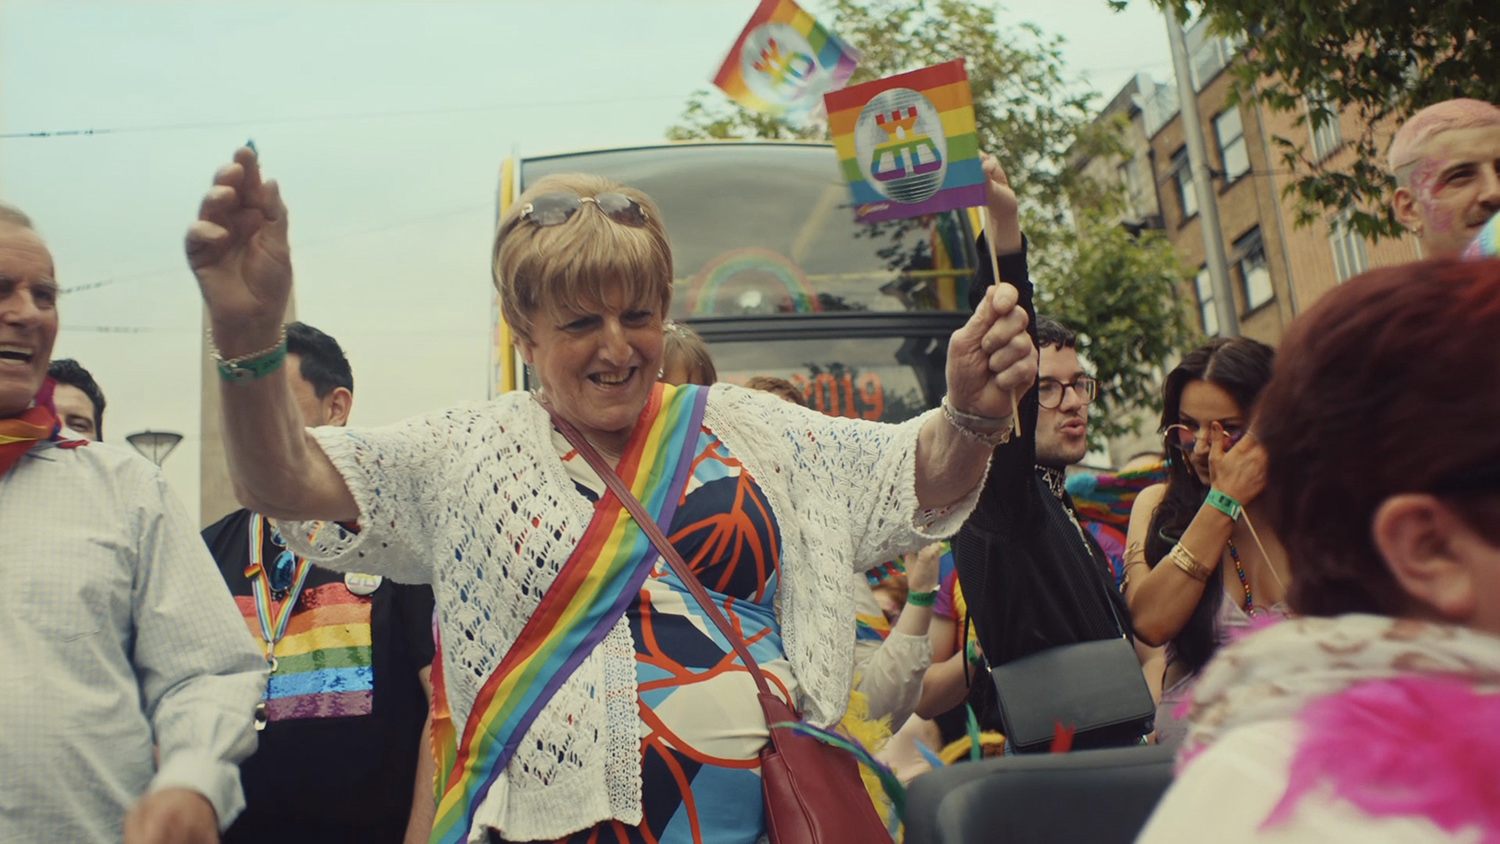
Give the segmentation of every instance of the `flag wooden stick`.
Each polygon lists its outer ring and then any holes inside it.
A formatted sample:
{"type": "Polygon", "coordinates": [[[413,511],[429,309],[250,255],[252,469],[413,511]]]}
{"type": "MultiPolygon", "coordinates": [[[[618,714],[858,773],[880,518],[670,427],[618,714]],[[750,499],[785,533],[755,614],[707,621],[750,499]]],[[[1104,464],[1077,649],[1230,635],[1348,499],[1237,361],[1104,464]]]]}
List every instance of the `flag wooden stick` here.
{"type": "MultiPolygon", "coordinates": [[[[999,284],[1001,280],[998,265],[998,258],[994,243],[993,232],[989,232],[985,238],[988,250],[994,284],[999,284]]],[[[1013,389],[1011,393],[1012,405],[1012,431],[1014,436],[1018,437],[1022,435],[1022,431],[1019,418],[1019,407],[1017,394],[1013,389]]]]}

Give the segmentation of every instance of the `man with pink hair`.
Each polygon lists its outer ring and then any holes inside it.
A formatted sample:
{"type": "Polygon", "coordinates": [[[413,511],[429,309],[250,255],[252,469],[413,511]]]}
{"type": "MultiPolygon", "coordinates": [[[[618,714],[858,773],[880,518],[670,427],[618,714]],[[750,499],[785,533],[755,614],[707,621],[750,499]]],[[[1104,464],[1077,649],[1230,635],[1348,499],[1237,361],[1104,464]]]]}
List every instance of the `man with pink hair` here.
{"type": "Polygon", "coordinates": [[[1399,184],[1391,205],[1398,220],[1418,237],[1425,257],[1453,256],[1462,252],[1500,207],[1500,106],[1474,99],[1453,99],[1431,105],[1415,113],[1395,134],[1389,152],[1389,165],[1399,184]]]}

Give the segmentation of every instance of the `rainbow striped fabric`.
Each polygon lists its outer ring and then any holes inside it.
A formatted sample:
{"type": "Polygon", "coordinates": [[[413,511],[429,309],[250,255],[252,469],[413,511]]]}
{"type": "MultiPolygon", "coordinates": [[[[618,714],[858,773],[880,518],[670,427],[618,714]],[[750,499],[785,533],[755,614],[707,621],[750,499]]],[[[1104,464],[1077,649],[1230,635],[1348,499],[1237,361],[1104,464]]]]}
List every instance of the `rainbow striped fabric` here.
{"type": "MultiPolygon", "coordinates": [[[[367,715],[373,710],[373,678],[370,598],[352,594],[341,580],[305,590],[282,639],[277,643],[277,671],[269,678],[266,701],[270,721],[367,715]]],[[[236,602],[256,640],[264,645],[253,596],[236,596],[236,602]]]]}
{"type": "Polygon", "coordinates": [[[825,95],[830,131],[844,177],[851,187],[857,220],[873,222],[930,214],[957,208],[984,205],[986,195],[971,94],[963,60],[961,59],[834,91],[825,95]]]}
{"type": "Polygon", "coordinates": [[[762,0],[713,79],[714,84],[746,108],[775,115],[804,115],[821,105],[823,95],[844,85],[852,74],[859,59],[859,53],[820,24],[792,0],[762,0]]]}
{"type": "MultiPolygon", "coordinates": [[[[543,707],[637,598],[658,554],[614,494],[601,499],[583,537],[511,647],[474,699],[439,803],[431,841],[452,844],[466,842],[477,808],[543,707]]],[[[691,471],[708,389],[690,385],[679,387],[657,384],[616,467],[617,474],[665,530],[670,524],[691,471]]]]}
{"type": "Polygon", "coordinates": [[[1463,256],[1471,260],[1500,257],[1500,213],[1496,213],[1481,230],[1479,234],[1464,251],[1463,256]]]}

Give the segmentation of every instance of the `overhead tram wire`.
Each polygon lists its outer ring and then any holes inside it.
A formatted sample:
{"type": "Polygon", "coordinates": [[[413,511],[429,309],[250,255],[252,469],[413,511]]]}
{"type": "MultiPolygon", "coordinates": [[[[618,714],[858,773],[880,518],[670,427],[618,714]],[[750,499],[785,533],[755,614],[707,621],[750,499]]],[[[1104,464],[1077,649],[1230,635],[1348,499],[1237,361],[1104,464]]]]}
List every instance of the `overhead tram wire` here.
{"type": "MultiPolygon", "coordinates": [[[[493,209],[493,203],[476,203],[440,212],[351,231],[338,233],[304,242],[294,244],[299,253],[318,248],[337,241],[406,227],[458,215],[493,209]]],[[[112,286],[127,281],[152,279],[188,269],[185,262],[163,267],[61,288],[60,292],[64,294],[80,293],[112,286]]]]}
{"type": "Polygon", "coordinates": [[[375,112],[365,112],[311,116],[192,122],[138,126],[24,131],[0,133],[0,140],[38,139],[154,132],[186,131],[234,127],[252,127],[309,123],[353,121],[403,117],[437,116],[449,114],[478,113],[524,109],[591,106],[672,100],[683,101],[686,95],[659,95],[661,96],[612,98],[566,101],[547,100],[478,106],[375,112]]]}

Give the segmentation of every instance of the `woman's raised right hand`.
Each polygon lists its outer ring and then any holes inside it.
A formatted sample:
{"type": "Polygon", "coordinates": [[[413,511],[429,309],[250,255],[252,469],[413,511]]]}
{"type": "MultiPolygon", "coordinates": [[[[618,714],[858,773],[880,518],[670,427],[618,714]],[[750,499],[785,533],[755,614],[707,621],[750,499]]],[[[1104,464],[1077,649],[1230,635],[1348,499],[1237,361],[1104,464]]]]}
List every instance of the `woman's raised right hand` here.
{"type": "Polygon", "coordinates": [[[1266,485],[1267,457],[1265,449],[1254,436],[1253,432],[1248,430],[1236,441],[1230,444],[1228,435],[1220,423],[1214,421],[1210,430],[1209,458],[1212,486],[1244,505],[1248,504],[1260,494],[1266,485]]]}
{"type": "Polygon", "coordinates": [[[220,168],[186,236],[186,254],[208,309],[215,341],[225,358],[252,353],[273,343],[283,321],[291,291],[292,273],[289,250],[287,212],[275,181],[262,181],[255,151],[247,146],[236,150],[233,162],[220,168]]]}

